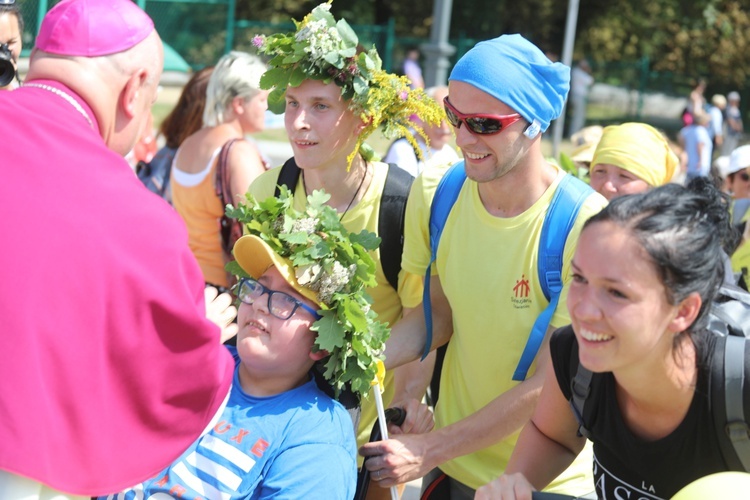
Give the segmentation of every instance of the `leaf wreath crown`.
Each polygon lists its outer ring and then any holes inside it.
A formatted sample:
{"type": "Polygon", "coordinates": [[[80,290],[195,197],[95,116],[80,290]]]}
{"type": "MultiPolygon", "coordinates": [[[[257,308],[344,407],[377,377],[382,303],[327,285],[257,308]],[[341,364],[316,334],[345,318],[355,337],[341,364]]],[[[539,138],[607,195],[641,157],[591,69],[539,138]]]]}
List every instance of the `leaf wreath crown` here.
{"type": "Polygon", "coordinates": [[[286,87],[296,87],[309,78],[339,85],[343,98],[348,101],[351,110],[359,114],[366,126],[360,134],[357,145],[347,159],[349,167],[357,153],[361,152],[367,161],[374,156],[363,141],[380,126],[386,139],[406,138],[421,158],[421,150],[411,130],[415,131],[429,144],[428,139],[422,127],[410,120],[410,116],[418,116],[424,124],[437,125],[446,117],[441,106],[426,95],[422,89],[410,89],[408,78],[389,73],[382,69],[382,62],[375,48],[360,52],[357,35],[344,18],[337,21],[330,12],[330,1],[317,6],[300,23],[295,20],[296,32],[268,36],[256,35],[252,40],[259,53],[271,56],[267,70],[261,78],[260,87],[271,91],[268,98],[269,109],[278,113],[284,112],[286,87]]]}
{"type": "MultiPolygon", "coordinates": [[[[388,326],[376,320],[377,315],[371,308],[372,300],[365,288],[376,286],[375,274],[376,266],[370,252],[378,247],[380,240],[374,233],[364,230],[357,234],[349,233],[339,220],[339,214],[326,203],[331,196],[319,189],[308,195],[304,213],[293,209],[293,193],[283,185],[279,195],[259,202],[251,195],[247,195],[247,202],[235,208],[227,206],[227,214],[243,223],[246,234],[256,235],[268,244],[275,253],[289,261],[294,269],[298,284],[315,292],[321,308],[318,312],[321,317],[310,329],[317,331],[316,348],[330,352],[324,363],[324,376],[333,386],[337,396],[348,382],[354,392],[367,397],[377,370],[376,361],[383,359],[384,344],[390,333],[388,326]]],[[[226,267],[229,271],[241,276],[246,274],[235,260],[226,267]]]]}

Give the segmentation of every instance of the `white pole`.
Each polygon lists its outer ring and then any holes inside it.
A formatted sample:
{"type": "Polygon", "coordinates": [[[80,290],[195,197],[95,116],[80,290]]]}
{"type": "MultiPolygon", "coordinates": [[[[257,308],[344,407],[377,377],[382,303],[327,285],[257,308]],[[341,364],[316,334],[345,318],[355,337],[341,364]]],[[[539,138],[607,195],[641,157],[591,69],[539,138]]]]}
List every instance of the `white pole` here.
{"type": "MultiPolygon", "coordinates": [[[[566,22],[565,35],[561,62],[566,65],[572,68],[572,57],[575,40],[577,22],[579,6],[579,0],[569,0],[568,11],[566,22]]],[[[559,154],[559,148],[562,138],[565,122],[565,117],[567,101],[559,118],[553,123],[553,157],[557,158],[559,154]]]]}
{"type": "MultiPolygon", "coordinates": [[[[384,408],[381,392],[381,386],[379,378],[376,377],[377,383],[372,386],[375,399],[378,418],[381,431],[381,440],[387,440],[388,438],[387,422],[385,417],[384,408]]],[[[398,490],[396,486],[391,486],[390,491],[392,500],[399,500],[398,490]]]]}

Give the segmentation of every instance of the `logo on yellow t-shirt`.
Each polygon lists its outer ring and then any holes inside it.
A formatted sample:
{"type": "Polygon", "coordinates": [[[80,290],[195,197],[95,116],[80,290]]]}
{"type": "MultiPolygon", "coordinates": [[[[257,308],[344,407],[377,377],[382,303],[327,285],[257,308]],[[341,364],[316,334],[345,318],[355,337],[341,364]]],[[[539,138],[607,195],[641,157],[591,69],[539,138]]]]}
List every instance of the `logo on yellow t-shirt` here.
{"type": "Polygon", "coordinates": [[[530,308],[531,300],[529,297],[530,289],[529,281],[522,273],[521,279],[516,281],[516,284],[513,288],[513,295],[511,300],[515,308],[520,309],[530,308]]]}

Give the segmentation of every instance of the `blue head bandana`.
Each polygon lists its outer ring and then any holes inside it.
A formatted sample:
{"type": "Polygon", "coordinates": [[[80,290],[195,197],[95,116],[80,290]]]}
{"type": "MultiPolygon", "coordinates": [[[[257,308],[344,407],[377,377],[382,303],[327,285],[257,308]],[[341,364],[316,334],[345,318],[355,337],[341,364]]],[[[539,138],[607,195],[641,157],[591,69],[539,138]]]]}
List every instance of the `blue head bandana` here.
{"type": "Polygon", "coordinates": [[[530,123],[536,120],[539,124],[542,132],[546,131],[551,121],[560,115],[570,87],[570,69],[562,63],[553,63],[533,44],[518,34],[513,34],[478,43],[457,62],[452,71],[449,80],[465,82],[487,93],[512,108],[530,123]]]}

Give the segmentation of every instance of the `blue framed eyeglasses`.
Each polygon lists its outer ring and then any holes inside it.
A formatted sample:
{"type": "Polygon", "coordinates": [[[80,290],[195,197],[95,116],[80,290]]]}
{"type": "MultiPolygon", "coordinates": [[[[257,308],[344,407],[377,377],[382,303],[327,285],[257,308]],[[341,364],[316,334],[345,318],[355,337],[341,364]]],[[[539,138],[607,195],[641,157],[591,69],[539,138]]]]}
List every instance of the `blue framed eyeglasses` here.
{"type": "Polygon", "coordinates": [[[265,294],[268,294],[268,311],[275,317],[282,320],[289,319],[299,307],[310,313],[316,320],[321,318],[317,311],[288,294],[280,291],[271,290],[253,278],[242,278],[238,284],[237,295],[242,302],[251,305],[265,294]]]}

